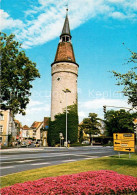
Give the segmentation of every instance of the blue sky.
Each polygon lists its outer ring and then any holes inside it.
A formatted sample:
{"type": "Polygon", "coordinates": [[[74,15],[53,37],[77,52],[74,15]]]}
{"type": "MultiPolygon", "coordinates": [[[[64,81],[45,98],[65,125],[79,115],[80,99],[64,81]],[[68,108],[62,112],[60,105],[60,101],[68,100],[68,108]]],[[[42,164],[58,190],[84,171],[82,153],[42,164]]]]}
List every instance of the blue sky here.
{"type": "Polygon", "coordinates": [[[79,65],[78,90],[79,114],[79,121],[81,121],[83,117],[87,117],[89,112],[96,112],[101,117],[103,117],[103,105],[123,106],[130,107],[130,105],[127,105],[127,100],[119,93],[121,88],[115,85],[116,81],[115,79],[109,71],[114,70],[125,73],[129,69],[129,65],[123,65],[131,55],[126,47],[136,52],[137,38],[137,0],[65,0],[15,0],[1,0],[0,23],[1,31],[8,34],[13,33],[16,35],[16,39],[20,42],[28,57],[34,62],[36,62],[41,75],[41,79],[36,79],[33,83],[32,95],[26,111],[26,116],[17,115],[16,118],[20,120],[24,126],[26,124],[30,126],[34,121],[42,121],[44,116],[50,116],[50,103],[51,81],[51,64],[54,60],[57,47],[59,40],[59,36],[62,30],[63,25],[66,12],[66,4],[68,1],[69,13],[69,18],[73,44],[76,60],[79,65]],[[122,43],[125,42],[126,48],[122,43]]]}

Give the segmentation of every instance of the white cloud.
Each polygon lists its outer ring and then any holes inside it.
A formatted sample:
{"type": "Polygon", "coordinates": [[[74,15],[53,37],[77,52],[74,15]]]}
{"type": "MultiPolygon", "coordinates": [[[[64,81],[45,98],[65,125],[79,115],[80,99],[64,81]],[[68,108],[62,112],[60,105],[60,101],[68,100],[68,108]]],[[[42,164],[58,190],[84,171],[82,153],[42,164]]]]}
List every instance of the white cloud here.
{"type": "Polygon", "coordinates": [[[110,106],[125,107],[129,107],[127,103],[127,100],[117,99],[108,99],[102,98],[100,99],[93,99],[93,100],[82,103],[81,103],[80,107],[87,109],[98,109],[103,108],[104,105],[110,106]]]}
{"type": "MultiPolygon", "coordinates": [[[[65,14],[65,5],[67,3],[61,0],[54,1],[56,0],[37,0],[40,4],[36,6],[31,5],[31,9],[26,10],[25,13],[26,18],[23,22],[20,20],[15,20],[10,17],[8,13],[7,13],[2,10],[2,18],[1,23],[2,29],[9,28],[16,28],[15,34],[17,34],[17,39],[23,43],[23,48],[29,48],[33,46],[43,44],[50,40],[54,39],[54,38],[58,37],[61,32],[63,25],[65,14]]],[[[118,20],[122,20],[126,19],[135,20],[136,16],[137,16],[136,12],[137,8],[137,0],[80,0],[69,0],[69,17],[71,29],[72,30],[79,26],[91,18],[101,16],[110,17],[118,20]]]]}
{"type": "Polygon", "coordinates": [[[45,0],[47,1],[43,0],[38,0],[39,2],[42,6],[46,6],[50,4],[54,4],[55,2],[55,0],[45,0]]]}
{"type": "Polygon", "coordinates": [[[31,126],[34,121],[43,121],[44,117],[49,117],[50,115],[50,103],[42,101],[33,100],[31,99],[29,103],[25,112],[26,112],[26,115],[24,116],[20,115],[22,114],[18,114],[14,117],[22,123],[22,125],[26,125],[31,126]]]}
{"type": "MultiPolygon", "coordinates": [[[[107,110],[113,109],[116,110],[122,109],[123,106],[123,109],[126,108],[131,108],[130,104],[129,106],[126,99],[112,99],[98,98],[100,99],[95,99],[88,101],[84,102],[80,102],[79,105],[79,121],[80,123],[83,119],[84,118],[88,117],[89,113],[97,113],[100,118],[103,118],[104,116],[103,110],[103,106],[105,105],[107,106],[107,110]],[[120,107],[118,108],[113,108],[115,107],[120,107]]],[[[125,109],[127,110],[129,109],[125,109]]]]}
{"type": "Polygon", "coordinates": [[[120,12],[114,12],[109,15],[113,18],[119,19],[123,19],[126,18],[126,15],[120,12]]]}
{"type": "Polygon", "coordinates": [[[38,106],[44,104],[40,101],[30,100],[29,105],[29,107],[38,106]]]}
{"type": "Polygon", "coordinates": [[[84,118],[86,117],[86,115],[83,111],[79,111],[81,112],[78,112],[78,116],[84,118]]]}
{"type": "Polygon", "coordinates": [[[22,21],[18,19],[14,20],[14,19],[10,17],[8,13],[4,12],[4,10],[0,10],[0,30],[2,31],[4,29],[20,28],[22,28],[24,25],[22,21]]]}
{"type": "Polygon", "coordinates": [[[125,0],[108,0],[108,2],[113,3],[124,3],[125,0]]]}

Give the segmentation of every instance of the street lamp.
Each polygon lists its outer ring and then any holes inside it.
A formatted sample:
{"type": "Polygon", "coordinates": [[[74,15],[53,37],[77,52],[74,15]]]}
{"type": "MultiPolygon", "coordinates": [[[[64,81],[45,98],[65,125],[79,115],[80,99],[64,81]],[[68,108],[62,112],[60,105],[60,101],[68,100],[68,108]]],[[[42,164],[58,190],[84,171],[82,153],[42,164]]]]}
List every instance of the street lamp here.
{"type": "Polygon", "coordinates": [[[65,93],[66,93],[66,148],[68,146],[67,137],[67,93],[71,93],[72,92],[68,89],[62,91],[65,93]]]}
{"type": "Polygon", "coordinates": [[[60,141],[60,148],[61,146],[61,140],[63,136],[63,134],[61,133],[59,133],[60,141]]]}

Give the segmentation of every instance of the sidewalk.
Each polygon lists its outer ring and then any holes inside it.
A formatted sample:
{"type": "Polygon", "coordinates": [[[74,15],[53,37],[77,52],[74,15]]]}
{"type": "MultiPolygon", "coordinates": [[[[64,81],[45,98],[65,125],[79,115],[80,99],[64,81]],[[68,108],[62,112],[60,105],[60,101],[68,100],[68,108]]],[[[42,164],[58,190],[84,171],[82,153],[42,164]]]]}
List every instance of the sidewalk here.
{"type": "Polygon", "coordinates": [[[27,151],[33,151],[44,150],[44,148],[42,147],[38,147],[40,148],[16,148],[4,149],[0,149],[0,153],[13,152],[27,151]]]}
{"type": "Polygon", "coordinates": [[[45,151],[43,152],[47,151],[50,151],[51,149],[51,151],[66,149],[65,147],[37,147],[31,148],[27,147],[29,148],[26,147],[24,148],[14,148],[4,149],[0,149],[0,153],[8,153],[12,152],[10,153],[15,152],[24,152],[39,151],[45,151]]]}

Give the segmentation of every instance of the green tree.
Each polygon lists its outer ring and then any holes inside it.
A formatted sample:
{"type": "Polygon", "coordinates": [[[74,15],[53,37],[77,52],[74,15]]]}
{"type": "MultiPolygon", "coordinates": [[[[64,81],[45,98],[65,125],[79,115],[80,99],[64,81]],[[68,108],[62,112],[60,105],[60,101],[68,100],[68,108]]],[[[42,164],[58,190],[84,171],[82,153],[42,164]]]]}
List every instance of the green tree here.
{"type": "Polygon", "coordinates": [[[137,60],[137,53],[135,52],[131,52],[133,51],[129,50],[131,54],[131,56],[128,61],[127,63],[131,63],[129,64],[134,66],[128,71],[128,72],[124,74],[118,73],[116,71],[112,71],[114,75],[115,78],[116,76],[116,80],[118,80],[117,86],[118,85],[122,85],[124,87],[122,92],[123,92],[124,95],[128,97],[128,103],[133,105],[132,106],[133,108],[137,107],[137,64],[136,66],[137,60]]]}
{"type": "MultiPolygon", "coordinates": [[[[59,133],[62,133],[64,137],[64,141],[65,140],[66,134],[66,113],[65,111],[61,114],[59,114],[55,116],[55,120],[54,121],[50,121],[49,125],[48,134],[48,144],[51,146],[55,145],[60,143],[60,140],[59,133]]],[[[69,139],[70,143],[73,143],[77,142],[78,136],[78,117],[77,110],[77,106],[76,104],[74,105],[68,106],[68,113],[67,115],[68,121],[67,125],[68,124],[67,128],[68,132],[68,141],[69,139]]]]}
{"type": "Polygon", "coordinates": [[[92,135],[97,135],[100,131],[101,123],[98,121],[102,119],[98,118],[96,113],[89,113],[89,118],[85,118],[84,117],[83,122],[80,126],[81,129],[87,134],[89,134],[90,140],[90,145],[91,143],[92,135]]]}
{"type": "Polygon", "coordinates": [[[79,141],[81,144],[83,140],[84,142],[83,133],[84,135],[83,130],[83,128],[82,130],[81,125],[79,125],[79,129],[80,127],[79,132],[79,141]]]}
{"type": "Polygon", "coordinates": [[[106,132],[107,135],[112,137],[113,135],[113,133],[133,133],[134,131],[134,124],[133,122],[136,117],[137,117],[137,113],[132,113],[132,114],[128,111],[126,111],[122,109],[118,111],[111,110],[107,111],[107,113],[105,115],[105,120],[104,120],[106,132]]]}
{"type": "Polygon", "coordinates": [[[12,110],[13,114],[20,113],[25,114],[25,110],[27,105],[29,102],[29,98],[31,94],[30,90],[32,87],[32,82],[36,77],[40,77],[40,75],[36,67],[36,64],[31,61],[26,55],[24,51],[21,48],[21,44],[15,40],[15,35],[12,34],[8,36],[4,33],[0,33],[0,49],[1,53],[0,57],[1,65],[1,73],[0,82],[1,92],[0,90],[1,96],[1,108],[4,109],[9,108],[12,110]]]}

